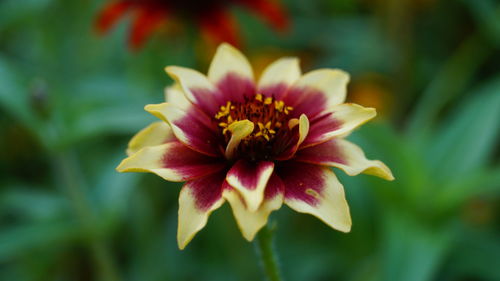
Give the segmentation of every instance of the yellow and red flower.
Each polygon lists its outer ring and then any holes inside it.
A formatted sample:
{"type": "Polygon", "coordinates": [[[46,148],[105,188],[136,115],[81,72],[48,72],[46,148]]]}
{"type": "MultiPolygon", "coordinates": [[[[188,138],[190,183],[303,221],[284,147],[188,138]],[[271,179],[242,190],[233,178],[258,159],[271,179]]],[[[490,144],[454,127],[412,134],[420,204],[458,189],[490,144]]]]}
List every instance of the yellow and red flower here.
{"type": "Polygon", "coordinates": [[[186,182],[180,193],[178,241],[181,250],[205,225],[210,213],[228,201],[244,237],[250,241],[266,223],[270,213],[285,204],[297,211],[314,215],[333,228],[345,232],[351,231],[351,219],[343,188],[330,167],[340,168],[349,175],[370,174],[389,180],[394,179],[390,171],[381,161],[367,159],[359,147],[343,138],[358,126],[375,117],[375,109],[344,103],[349,75],[343,71],[335,69],[319,69],[302,75],[297,58],[282,58],[268,66],[256,83],[252,69],[244,55],[228,44],[222,44],[218,49],[210,66],[207,76],[194,70],[176,66],[167,66],[166,71],[175,81],[174,85],[166,90],[167,103],[148,105],[144,109],[162,120],[140,131],[129,143],[128,156],[116,169],[121,172],[152,172],[169,181],[186,182]]]}
{"type": "Polygon", "coordinates": [[[242,6],[252,11],[269,23],[278,30],[282,30],[288,26],[288,20],[286,14],[282,8],[276,0],[206,0],[202,1],[198,0],[112,0],[101,11],[96,22],[97,30],[102,33],[106,32],[121,18],[129,12],[133,14],[132,28],[129,40],[129,46],[133,49],[137,49],[141,47],[149,35],[171,19],[180,17],[194,22],[200,26],[203,33],[216,41],[221,42],[225,41],[237,45],[240,41],[234,19],[228,10],[235,5],[242,6]]]}

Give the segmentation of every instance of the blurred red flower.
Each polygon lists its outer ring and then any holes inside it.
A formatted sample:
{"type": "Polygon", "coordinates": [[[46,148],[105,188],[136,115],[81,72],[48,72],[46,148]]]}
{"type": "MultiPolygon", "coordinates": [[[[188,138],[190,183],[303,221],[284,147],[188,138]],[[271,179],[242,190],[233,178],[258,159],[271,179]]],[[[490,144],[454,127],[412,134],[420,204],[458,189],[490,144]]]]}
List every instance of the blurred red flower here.
{"type": "Polygon", "coordinates": [[[131,13],[133,17],[129,40],[129,45],[132,49],[136,50],[140,48],[151,34],[171,18],[180,18],[191,21],[200,26],[202,33],[218,42],[226,41],[235,45],[239,45],[240,41],[238,34],[238,29],[234,19],[229,10],[233,6],[237,5],[249,9],[278,30],[284,30],[288,24],[288,19],[282,7],[277,0],[114,0],[104,6],[100,12],[96,21],[96,28],[101,33],[105,33],[111,29],[115,23],[127,13],[131,13]]]}

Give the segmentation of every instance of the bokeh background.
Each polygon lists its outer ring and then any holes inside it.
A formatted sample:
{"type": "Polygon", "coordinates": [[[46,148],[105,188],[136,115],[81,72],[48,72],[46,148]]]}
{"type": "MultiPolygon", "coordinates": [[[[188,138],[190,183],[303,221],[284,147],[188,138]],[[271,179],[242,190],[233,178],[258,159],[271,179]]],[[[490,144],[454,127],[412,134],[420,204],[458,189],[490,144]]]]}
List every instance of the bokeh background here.
{"type": "MultiPolygon", "coordinates": [[[[300,56],[304,71],[320,67],[342,68],[351,73],[349,101],[378,108],[379,116],[348,137],[363,148],[370,159],[382,159],[393,171],[397,181],[388,182],[369,176],[346,177],[340,170],[335,170],[345,187],[353,218],[353,232],[345,234],[332,230],[314,217],[293,212],[285,206],[270,217],[277,228],[276,246],[285,280],[414,281],[484,281],[500,279],[500,2],[493,0],[287,0],[282,2],[289,15],[290,25],[286,33],[276,32],[252,13],[239,7],[230,8],[241,27],[242,48],[259,71],[268,63],[282,55],[300,56]]],[[[131,281],[190,280],[264,280],[253,246],[242,238],[227,204],[212,215],[206,228],[182,252],[176,247],[176,233],[179,184],[168,183],[151,174],[119,174],[115,170],[132,135],[155,119],[142,109],[145,104],[162,102],[164,87],[172,82],[162,71],[165,65],[181,65],[205,71],[216,45],[203,39],[194,24],[175,24],[172,32],[156,32],[141,50],[133,51],[126,44],[131,18],[124,19],[105,36],[97,35],[93,24],[104,2],[95,0],[1,0],[0,9],[0,280],[24,281],[65,280],[131,281]]]]}

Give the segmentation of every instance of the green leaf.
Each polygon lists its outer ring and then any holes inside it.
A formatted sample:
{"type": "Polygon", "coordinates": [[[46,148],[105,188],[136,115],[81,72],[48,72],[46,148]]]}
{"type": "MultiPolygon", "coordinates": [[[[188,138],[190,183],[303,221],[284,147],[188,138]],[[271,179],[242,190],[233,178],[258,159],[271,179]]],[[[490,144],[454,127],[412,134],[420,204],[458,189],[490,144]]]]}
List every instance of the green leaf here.
{"type": "Polygon", "coordinates": [[[7,59],[0,56],[0,105],[7,112],[16,119],[24,123],[28,128],[32,128],[36,127],[36,121],[30,106],[26,88],[24,85],[27,83],[21,77],[19,70],[12,66],[7,59]]]}
{"type": "Polygon", "coordinates": [[[5,228],[0,233],[0,262],[4,262],[12,259],[18,256],[25,254],[34,249],[38,249],[46,247],[60,247],[62,243],[71,241],[79,236],[80,229],[76,223],[65,221],[58,221],[60,222],[55,222],[39,224],[30,224],[5,228]]]}
{"type": "Polygon", "coordinates": [[[469,7],[472,14],[481,29],[482,33],[492,40],[497,46],[500,44],[500,5],[498,5],[498,1],[492,0],[484,0],[480,1],[474,0],[464,0],[465,4],[469,7]]]}
{"type": "Polygon", "coordinates": [[[435,76],[434,80],[430,82],[428,87],[424,92],[417,104],[414,114],[411,116],[408,129],[410,136],[414,138],[427,134],[444,106],[464,92],[475,73],[488,57],[492,50],[479,35],[474,34],[465,39],[435,76]]]}
{"type": "Polygon", "coordinates": [[[57,217],[66,217],[68,214],[69,207],[65,198],[53,192],[43,191],[43,187],[37,186],[27,186],[19,184],[10,184],[2,186],[6,189],[0,196],[0,210],[7,212],[12,212],[31,221],[43,221],[52,220],[57,217]]]}
{"type": "Polygon", "coordinates": [[[152,116],[143,110],[143,106],[129,105],[122,106],[110,106],[97,109],[82,115],[73,123],[65,134],[65,138],[66,144],[73,143],[86,139],[103,135],[129,134],[131,136],[155,120],[152,116]]]}
{"type": "Polygon", "coordinates": [[[492,169],[490,168],[471,173],[469,177],[456,177],[451,179],[443,185],[440,186],[440,190],[435,194],[434,201],[435,206],[443,213],[454,211],[462,205],[466,201],[472,197],[485,194],[498,195],[500,194],[500,166],[492,169]]]}
{"type": "Polygon", "coordinates": [[[474,230],[467,231],[463,231],[456,244],[457,245],[451,256],[448,276],[456,277],[449,280],[468,280],[465,278],[475,278],[475,280],[484,280],[489,281],[500,280],[500,270],[498,270],[498,261],[500,261],[500,241],[497,233],[474,230]]]}
{"type": "Polygon", "coordinates": [[[385,208],[382,219],[381,248],[382,275],[380,280],[389,281],[426,281],[435,280],[435,275],[441,262],[452,245],[453,229],[450,225],[441,225],[434,227],[419,218],[396,209],[385,208]]]}
{"type": "Polygon", "coordinates": [[[375,189],[378,200],[382,200],[393,205],[398,205],[404,208],[417,205],[421,203],[421,197],[426,196],[424,187],[428,186],[428,168],[424,161],[422,152],[417,148],[412,141],[407,140],[405,136],[397,133],[389,124],[380,122],[363,126],[359,131],[354,133],[349,139],[360,146],[365,152],[366,156],[370,159],[378,159],[384,162],[391,170],[395,177],[395,181],[389,182],[375,178],[371,181],[375,189]]]}
{"type": "Polygon", "coordinates": [[[48,6],[53,0],[25,0],[21,2],[14,0],[3,0],[0,4],[0,29],[5,26],[17,20],[32,16],[37,13],[41,12],[41,10],[48,6]]]}
{"type": "Polygon", "coordinates": [[[120,161],[126,157],[125,153],[124,151],[110,158],[101,165],[101,171],[99,174],[94,195],[102,210],[103,215],[111,216],[111,219],[118,220],[126,220],[125,216],[128,209],[128,204],[141,176],[140,174],[134,173],[120,173],[115,170],[115,168],[120,161]]]}
{"type": "Polygon", "coordinates": [[[493,153],[497,146],[500,129],[500,78],[497,78],[475,91],[472,97],[461,106],[457,108],[447,121],[443,123],[435,136],[431,138],[428,149],[425,153],[428,157],[433,180],[438,181],[444,181],[462,176],[475,171],[486,164],[492,157],[493,153]]]}

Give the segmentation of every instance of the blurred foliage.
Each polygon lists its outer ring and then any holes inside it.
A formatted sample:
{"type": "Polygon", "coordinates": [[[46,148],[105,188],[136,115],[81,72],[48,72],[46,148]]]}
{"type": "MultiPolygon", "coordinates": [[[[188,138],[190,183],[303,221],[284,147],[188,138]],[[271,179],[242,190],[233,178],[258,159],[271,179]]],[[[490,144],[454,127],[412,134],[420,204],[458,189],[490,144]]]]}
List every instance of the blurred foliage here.
{"type": "MultiPolygon", "coordinates": [[[[348,177],[336,170],[344,184],[353,215],[353,231],[347,235],[331,230],[313,217],[290,212],[286,207],[271,216],[277,223],[277,246],[286,280],[417,281],[500,280],[500,149],[500,2],[492,0],[340,0],[284,1],[294,24],[286,35],[276,34],[253,16],[239,9],[234,11],[241,22],[246,52],[254,61],[267,62],[282,54],[300,56],[305,71],[316,67],[339,67],[352,73],[351,101],[383,108],[381,117],[354,133],[350,139],[362,146],[370,158],[381,159],[391,167],[397,180],[390,183],[367,176],[348,177]]],[[[98,37],[91,27],[102,1],[23,0],[2,0],[0,4],[0,145],[0,266],[0,280],[261,280],[262,276],[251,245],[241,238],[227,205],[213,215],[208,225],[184,251],[178,251],[175,241],[179,184],[168,183],[152,175],[118,174],[113,170],[123,156],[128,138],[155,118],[143,111],[143,105],[162,101],[164,87],[171,82],[163,72],[163,66],[176,64],[205,70],[213,49],[190,31],[172,37],[159,33],[140,52],[130,53],[125,44],[127,23],[122,23],[108,37],[98,37]]]]}

